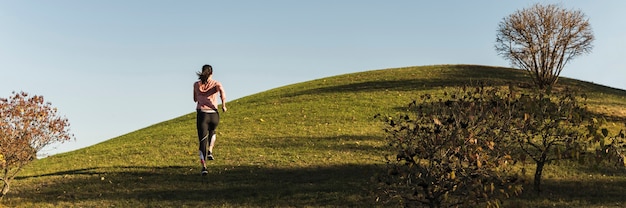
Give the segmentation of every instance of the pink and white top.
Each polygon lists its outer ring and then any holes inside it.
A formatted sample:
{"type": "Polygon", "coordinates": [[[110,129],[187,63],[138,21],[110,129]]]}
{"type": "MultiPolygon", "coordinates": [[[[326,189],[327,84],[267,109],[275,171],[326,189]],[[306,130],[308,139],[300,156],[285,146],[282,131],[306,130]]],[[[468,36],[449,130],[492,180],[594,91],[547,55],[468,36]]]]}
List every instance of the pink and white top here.
{"type": "Polygon", "coordinates": [[[216,98],[218,92],[223,103],[225,100],[225,93],[223,87],[220,82],[216,81],[217,80],[208,79],[206,84],[202,84],[200,80],[194,83],[194,101],[198,103],[196,109],[204,111],[217,111],[218,104],[216,98]]]}

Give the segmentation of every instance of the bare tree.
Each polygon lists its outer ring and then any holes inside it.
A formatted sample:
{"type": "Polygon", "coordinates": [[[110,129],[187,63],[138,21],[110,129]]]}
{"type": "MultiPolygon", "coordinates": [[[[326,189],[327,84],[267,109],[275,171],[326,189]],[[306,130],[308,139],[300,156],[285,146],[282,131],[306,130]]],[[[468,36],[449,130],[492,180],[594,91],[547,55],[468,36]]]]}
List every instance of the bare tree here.
{"type": "Polygon", "coordinates": [[[498,27],[495,48],[498,53],[506,59],[510,60],[512,64],[528,71],[536,85],[541,89],[545,89],[556,83],[561,72],[566,64],[574,58],[580,55],[591,52],[594,38],[590,24],[585,15],[580,11],[567,10],[557,5],[552,4],[547,5],[536,4],[532,7],[517,11],[502,20],[498,27]]]}
{"type": "Polygon", "coordinates": [[[57,142],[62,142],[72,139],[73,135],[69,133],[69,123],[67,119],[57,116],[57,109],[52,107],[50,102],[45,103],[43,96],[30,96],[25,92],[17,93],[13,92],[13,96],[7,99],[0,98],[0,169],[1,167],[0,180],[3,184],[0,194],[0,200],[6,195],[10,188],[10,184],[19,171],[27,164],[31,161],[35,159],[38,152],[48,145],[57,142]]]}

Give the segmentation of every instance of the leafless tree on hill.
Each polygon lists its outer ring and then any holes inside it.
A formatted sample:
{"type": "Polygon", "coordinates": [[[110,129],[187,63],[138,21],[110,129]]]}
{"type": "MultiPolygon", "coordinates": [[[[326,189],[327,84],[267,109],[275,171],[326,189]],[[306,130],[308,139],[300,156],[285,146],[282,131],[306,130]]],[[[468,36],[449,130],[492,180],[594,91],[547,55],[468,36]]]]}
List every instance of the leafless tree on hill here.
{"type": "Polygon", "coordinates": [[[534,6],[517,11],[503,19],[498,25],[495,49],[500,55],[509,60],[512,64],[528,71],[539,89],[547,89],[557,82],[560,74],[566,64],[577,56],[591,52],[594,37],[590,24],[584,13],[578,10],[568,10],[553,4],[547,5],[535,4],[534,6]]]}

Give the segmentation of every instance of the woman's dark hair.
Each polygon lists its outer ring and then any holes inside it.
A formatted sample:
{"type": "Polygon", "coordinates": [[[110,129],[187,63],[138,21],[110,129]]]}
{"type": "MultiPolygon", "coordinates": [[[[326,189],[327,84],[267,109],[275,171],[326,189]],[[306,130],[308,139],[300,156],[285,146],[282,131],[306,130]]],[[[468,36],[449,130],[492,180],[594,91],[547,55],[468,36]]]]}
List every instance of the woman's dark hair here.
{"type": "Polygon", "coordinates": [[[210,75],[212,75],[212,71],[213,72],[212,66],[207,64],[202,67],[202,71],[201,72],[197,72],[198,77],[202,84],[205,84],[209,81],[207,81],[210,75]]]}

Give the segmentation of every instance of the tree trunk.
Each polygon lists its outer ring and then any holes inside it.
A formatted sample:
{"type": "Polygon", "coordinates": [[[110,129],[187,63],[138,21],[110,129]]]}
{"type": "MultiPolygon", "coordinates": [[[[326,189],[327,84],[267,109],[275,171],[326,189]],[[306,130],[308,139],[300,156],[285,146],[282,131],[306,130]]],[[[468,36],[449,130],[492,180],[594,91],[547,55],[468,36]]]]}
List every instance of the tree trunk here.
{"type": "Polygon", "coordinates": [[[3,180],[4,184],[1,191],[0,192],[0,201],[2,201],[3,197],[8,193],[10,186],[10,184],[6,181],[4,181],[3,180]]]}
{"type": "Polygon", "coordinates": [[[537,162],[536,164],[536,168],[534,178],[534,188],[539,194],[541,191],[541,183],[542,173],[545,163],[545,161],[541,161],[543,162],[537,162]]]}

